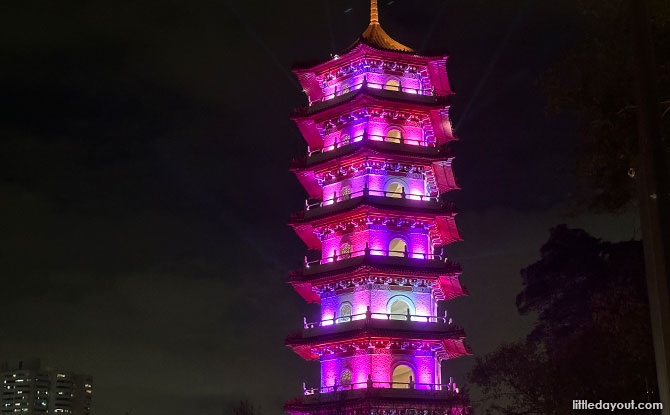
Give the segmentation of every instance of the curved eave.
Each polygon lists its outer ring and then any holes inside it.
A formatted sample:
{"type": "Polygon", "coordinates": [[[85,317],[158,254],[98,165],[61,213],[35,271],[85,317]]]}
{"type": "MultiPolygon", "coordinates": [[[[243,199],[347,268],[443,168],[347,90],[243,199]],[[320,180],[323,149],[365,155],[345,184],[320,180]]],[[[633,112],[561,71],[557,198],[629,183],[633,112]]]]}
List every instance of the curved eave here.
{"type": "Polygon", "coordinates": [[[338,107],[343,104],[348,103],[353,106],[361,100],[387,107],[397,107],[407,109],[415,108],[419,110],[426,110],[437,107],[444,108],[450,105],[451,101],[449,96],[435,96],[423,95],[370,87],[366,86],[361,86],[360,88],[326,101],[316,103],[310,106],[298,108],[293,111],[291,115],[294,120],[305,118],[313,118],[316,114],[327,117],[330,115],[327,111],[336,107],[337,112],[342,112],[345,107],[338,107]]]}
{"type": "Polygon", "coordinates": [[[438,216],[451,216],[456,214],[456,210],[453,203],[449,202],[426,201],[386,197],[380,196],[365,195],[318,208],[314,208],[291,215],[289,222],[292,226],[298,224],[315,222],[320,219],[326,218],[348,213],[354,210],[359,210],[372,213],[391,214],[398,216],[408,215],[409,216],[419,216],[432,219],[438,216]]]}
{"type": "Polygon", "coordinates": [[[465,331],[459,326],[442,323],[429,323],[411,322],[399,320],[363,319],[334,325],[304,330],[289,335],[284,344],[292,349],[299,355],[307,360],[316,360],[320,357],[312,350],[316,348],[356,343],[356,344],[380,342],[407,342],[428,343],[441,348],[439,353],[446,358],[454,358],[471,353],[465,343],[465,331]]]}
{"type": "Polygon", "coordinates": [[[452,262],[433,259],[411,258],[374,255],[362,255],[360,256],[319,265],[314,265],[293,272],[289,279],[289,283],[300,282],[309,282],[314,285],[337,281],[358,271],[367,272],[375,271],[392,272],[402,276],[414,276],[418,277],[429,276],[458,276],[461,271],[460,265],[452,262]]]}
{"type": "Polygon", "coordinates": [[[342,163],[358,157],[373,156],[394,156],[394,162],[401,162],[427,165],[434,161],[445,160],[453,158],[453,153],[449,148],[441,147],[429,147],[406,144],[372,140],[366,138],[359,141],[348,144],[332,150],[293,160],[290,166],[293,171],[310,169],[315,170],[324,170],[329,169],[331,165],[342,163]]]}

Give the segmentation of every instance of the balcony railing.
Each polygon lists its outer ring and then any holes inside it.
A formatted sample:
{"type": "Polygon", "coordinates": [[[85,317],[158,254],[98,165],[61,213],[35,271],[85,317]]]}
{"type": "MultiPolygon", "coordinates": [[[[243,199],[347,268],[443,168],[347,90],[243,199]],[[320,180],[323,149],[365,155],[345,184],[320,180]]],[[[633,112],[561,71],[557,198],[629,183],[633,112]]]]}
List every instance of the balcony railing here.
{"type": "Polygon", "coordinates": [[[398,320],[445,324],[451,325],[453,321],[445,312],[445,316],[435,316],[413,315],[408,312],[407,314],[377,313],[370,312],[369,307],[368,310],[364,313],[355,314],[346,316],[337,316],[332,318],[314,322],[308,322],[304,318],[304,329],[308,330],[320,327],[325,327],[354,321],[375,319],[398,320]]]}
{"type": "Polygon", "coordinates": [[[405,246],[405,251],[377,249],[369,248],[368,243],[366,243],[366,248],[362,250],[350,252],[338,253],[335,251],[331,257],[326,257],[316,260],[308,261],[306,257],[304,264],[306,268],[316,265],[332,263],[338,261],[367,255],[380,256],[389,256],[409,258],[429,260],[447,261],[447,258],[438,254],[418,252],[409,252],[405,246]]]}
{"type": "Polygon", "coordinates": [[[343,139],[340,138],[329,145],[319,149],[313,150],[308,147],[307,155],[310,157],[316,154],[324,153],[330,151],[358,142],[366,140],[387,142],[417,146],[437,148],[436,142],[423,138],[419,139],[400,137],[391,137],[383,135],[371,134],[364,132],[362,134],[343,139]]]}
{"type": "Polygon", "coordinates": [[[310,106],[319,102],[323,102],[359,89],[363,87],[366,87],[406,93],[416,95],[426,95],[430,96],[434,95],[433,88],[429,89],[401,86],[403,85],[388,87],[383,83],[371,82],[364,79],[362,82],[352,85],[347,88],[345,87],[338,91],[325,95],[319,99],[310,102],[310,106]]]}
{"type": "Polygon", "coordinates": [[[332,198],[322,201],[311,203],[307,200],[305,200],[305,209],[307,210],[332,205],[336,203],[352,199],[353,198],[364,196],[376,196],[400,199],[404,199],[424,201],[430,201],[439,202],[440,200],[438,196],[432,196],[415,193],[405,193],[404,189],[399,192],[386,191],[382,190],[371,190],[366,187],[362,190],[357,191],[346,194],[341,194],[338,196],[335,192],[332,198]]]}
{"type": "Polygon", "coordinates": [[[328,393],[361,389],[370,389],[374,388],[391,389],[411,389],[420,390],[443,391],[447,391],[455,393],[459,393],[460,391],[456,384],[450,380],[448,384],[438,384],[413,382],[410,377],[410,382],[396,382],[372,381],[369,374],[367,382],[356,382],[344,385],[335,384],[335,385],[316,388],[307,388],[303,382],[303,392],[305,396],[309,396],[324,393],[328,393]]]}

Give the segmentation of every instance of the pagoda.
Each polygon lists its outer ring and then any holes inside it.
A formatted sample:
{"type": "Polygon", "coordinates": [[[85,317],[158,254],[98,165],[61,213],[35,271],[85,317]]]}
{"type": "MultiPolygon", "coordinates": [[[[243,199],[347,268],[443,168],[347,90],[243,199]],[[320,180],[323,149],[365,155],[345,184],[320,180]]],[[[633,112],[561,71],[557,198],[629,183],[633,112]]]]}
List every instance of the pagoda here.
{"type": "Polygon", "coordinates": [[[307,302],[322,305],[319,321],[304,321],[303,329],[288,336],[285,344],[306,360],[320,361],[321,385],[303,385],[303,396],[287,402],[283,410],[292,415],[340,414],[353,415],[463,415],[469,408],[467,397],[449,377],[442,377],[442,361],[469,354],[463,329],[444,313],[438,313],[438,302],[467,294],[459,279],[461,268],[444,256],[444,246],[461,239],[455,223],[456,210],[451,202],[446,201],[445,193],[458,189],[453,172],[449,143],[454,140],[449,114],[451,92],[446,71],[447,55],[424,55],[392,39],[380,26],[376,0],[371,0],[370,24],[356,42],[327,61],[293,68],[309,100],[308,106],[294,110],[292,118],[309,146],[305,157],[292,161],[291,168],[308,194],[304,210],[291,216],[290,225],[309,248],[302,268],[291,273],[288,281],[307,302]]]}

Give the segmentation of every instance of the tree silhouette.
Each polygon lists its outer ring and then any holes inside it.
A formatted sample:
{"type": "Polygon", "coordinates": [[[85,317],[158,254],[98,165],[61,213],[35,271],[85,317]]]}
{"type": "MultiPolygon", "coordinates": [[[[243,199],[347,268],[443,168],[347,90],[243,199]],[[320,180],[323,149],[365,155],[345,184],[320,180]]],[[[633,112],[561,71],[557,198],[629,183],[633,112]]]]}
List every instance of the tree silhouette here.
{"type": "Polygon", "coordinates": [[[633,399],[646,401],[647,393],[655,390],[655,371],[644,275],[644,263],[641,243],[637,241],[610,243],[594,238],[584,231],[561,225],[551,230],[550,238],[541,249],[541,259],[521,271],[524,288],[517,298],[517,308],[524,316],[535,312],[538,317],[535,327],[525,340],[505,345],[488,355],[478,358],[469,377],[471,382],[480,386],[487,398],[483,403],[487,411],[513,415],[530,414],[555,414],[572,413],[572,399],[625,401],[633,399]]]}

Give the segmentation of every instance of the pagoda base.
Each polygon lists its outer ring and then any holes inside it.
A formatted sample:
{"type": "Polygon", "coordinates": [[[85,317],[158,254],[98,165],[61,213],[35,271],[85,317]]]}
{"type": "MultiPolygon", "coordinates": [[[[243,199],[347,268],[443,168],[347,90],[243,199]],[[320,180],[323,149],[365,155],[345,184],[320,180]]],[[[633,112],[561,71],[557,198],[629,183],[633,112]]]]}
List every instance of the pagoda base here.
{"type": "Polygon", "coordinates": [[[362,388],[328,393],[318,393],[301,397],[287,402],[284,407],[285,412],[292,415],[467,415],[471,413],[468,395],[451,391],[384,388],[362,388]]]}

